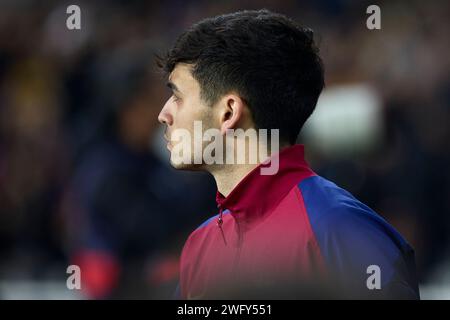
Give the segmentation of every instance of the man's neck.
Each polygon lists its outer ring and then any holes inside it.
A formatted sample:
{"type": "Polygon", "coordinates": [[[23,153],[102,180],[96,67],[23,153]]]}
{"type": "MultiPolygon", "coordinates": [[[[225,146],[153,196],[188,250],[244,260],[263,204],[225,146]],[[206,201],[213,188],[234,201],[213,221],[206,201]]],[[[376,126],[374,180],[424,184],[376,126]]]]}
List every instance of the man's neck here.
{"type": "Polygon", "coordinates": [[[210,170],[210,172],[213,176],[216,182],[218,191],[224,196],[227,197],[231,192],[247,174],[260,164],[230,164],[228,165],[223,165],[222,167],[215,170],[210,170]]]}
{"type": "MultiPolygon", "coordinates": [[[[259,165],[263,159],[258,159],[258,163],[254,164],[222,164],[224,165],[210,167],[208,171],[212,174],[216,182],[217,188],[220,193],[224,196],[227,197],[231,192],[247,174],[259,165]]],[[[288,144],[284,144],[275,152],[279,152],[282,149],[289,146],[288,144]]],[[[273,155],[269,150],[269,156],[273,155]]]]}

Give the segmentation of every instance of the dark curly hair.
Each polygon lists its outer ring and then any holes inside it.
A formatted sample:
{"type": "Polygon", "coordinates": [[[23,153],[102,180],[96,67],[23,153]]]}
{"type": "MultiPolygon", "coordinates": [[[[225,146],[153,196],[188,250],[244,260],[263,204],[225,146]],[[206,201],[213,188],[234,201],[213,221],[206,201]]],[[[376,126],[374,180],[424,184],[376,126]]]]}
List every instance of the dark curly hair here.
{"type": "Polygon", "coordinates": [[[312,30],[299,26],[286,16],[265,10],[241,11],[205,19],[195,24],[179,36],[174,45],[164,56],[157,57],[157,63],[168,75],[178,63],[193,64],[192,75],[200,84],[202,99],[212,106],[222,96],[232,91],[237,92],[249,107],[257,129],[279,129],[280,139],[293,145],[303,125],[312,113],[324,85],[324,71],[319,51],[314,42],[312,30]]]}

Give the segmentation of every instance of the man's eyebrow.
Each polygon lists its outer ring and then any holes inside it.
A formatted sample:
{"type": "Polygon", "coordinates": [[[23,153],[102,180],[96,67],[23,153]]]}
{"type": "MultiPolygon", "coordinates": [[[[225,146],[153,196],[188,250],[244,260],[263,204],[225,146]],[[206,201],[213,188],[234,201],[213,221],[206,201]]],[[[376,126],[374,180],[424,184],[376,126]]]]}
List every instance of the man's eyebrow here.
{"type": "Polygon", "coordinates": [[[180,93],[181,93],[177,86],[172,82],[170,81],[169,80],[166,84],[171,90],[176,91],[180,93]]]}

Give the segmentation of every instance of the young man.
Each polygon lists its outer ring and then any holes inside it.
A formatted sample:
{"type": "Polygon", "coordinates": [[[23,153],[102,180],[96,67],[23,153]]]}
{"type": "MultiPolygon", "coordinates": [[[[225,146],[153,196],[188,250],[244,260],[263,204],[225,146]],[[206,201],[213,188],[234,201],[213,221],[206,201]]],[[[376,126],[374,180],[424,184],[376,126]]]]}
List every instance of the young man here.
{"type": "Polygon", "coordinates": [[[158,61],[168,75],[168,84],[173,93],[160,112],[159,121],[167,126],[166,136],[173,166],[180,169],[205,170],[211,173],[216,181],[219,214],[206,221],[191,234],[184,247],[181,258],[179,291],[181,298],[194,299],[201,298],[282,297],[377,298],[420,298],[415,273],[413,250],[386,221],[346,191],[314,173],[304,161],[304,146],[295,144],[299,131],[313,111],[324,84],[323,66],[310,30],[299,26],[285,16],[265,10],[238,12],[206,19],[194,25],[179,37],[171,50],[158,61]],[[199,122],[202,130],[215,130],[214,140],[223,144],[209,154],[217,162],[207,158],[207,152],[200,153],[207,141],[184,142],[180,152],[181,136],[198,137],[199,122]],[[253,130],[269,130],[270,143],[258,135],[258,144],[239,149],[235,144],[244,142],[253,135],[229,135],[232,129],[247,132],[253,130]],[[220,160],[220,155],[240,156],[243,152],[246,161],[237,163],[220,160]],[[263,169],[274,163],[274,171],[264,174],[263,169]],[[269,163],[260,150],[269,150],[269,163]],[[249,161],[256,154],[257,162],[249,161]]]}

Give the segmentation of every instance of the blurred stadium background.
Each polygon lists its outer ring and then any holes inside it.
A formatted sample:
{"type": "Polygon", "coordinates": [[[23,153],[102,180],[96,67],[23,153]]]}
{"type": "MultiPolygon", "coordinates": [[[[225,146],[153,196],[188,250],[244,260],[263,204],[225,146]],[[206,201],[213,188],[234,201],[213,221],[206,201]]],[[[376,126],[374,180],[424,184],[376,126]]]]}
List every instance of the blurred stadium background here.
{"type": "Polygon", "coordinates": [[[307,145],[308,159],[317,172],[345,187],[391,222],[415,248],[422,293],[424,299],[450,299],[450,72],[450,50],[448,38],[450,19],[450,1],[376,1],[381,9],[381,30],[370,31],[366,27],[368,1],[327,0],[309,1],[278,0],[268,1],[192,1],[170,0],[158,2],[134,1],[62,1],[0,0],[0,299],[57,299],[170,298],[177,280],[178,256],[189,232],[206,218],[215,214],[215,184],[210,176],[174,171],[168,164],[168,153],[161,143],[162,133],[156,117],[169,93],[153,64],[153,54],[166,50],[181,31],[201,18],[237,10],[266,8],[286,14],[315,31],[325,64],[327,87],[312,118],[298,140],[307,145]],[[82,271],[82,291],[68,290],[66,269],[69,264],[78,264],[82,271]],[[66,7],[76,3],[81,9],[81,30],[66,29],[66,7]]]}

